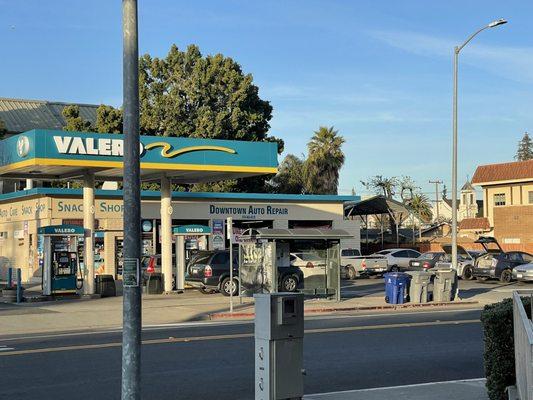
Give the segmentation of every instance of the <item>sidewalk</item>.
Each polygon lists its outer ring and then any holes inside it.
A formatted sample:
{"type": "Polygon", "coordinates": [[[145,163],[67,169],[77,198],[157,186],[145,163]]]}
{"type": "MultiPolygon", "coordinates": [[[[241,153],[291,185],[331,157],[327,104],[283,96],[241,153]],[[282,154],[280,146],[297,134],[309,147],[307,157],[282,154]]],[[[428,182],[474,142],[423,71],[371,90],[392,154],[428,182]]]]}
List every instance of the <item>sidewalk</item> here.
{"type": "Polygon", "coordinates": [[[341,392],[309,395],[304,396],[304,400],[387,400],[391,399],[400,400],[435,400],[439,399],[470,400],[488,400],[485,387],[485,379],[474,379],[467,380],[431,383],[383,388],[376,388],[341,392]]]}
{"type": "MultiPolygon", "coordinates": [[[[0,336],[49,332],[76,331],[85,331],[105,329],[120,329],[122,325],[122,297],[96,299],[78,299],[32,303],[24,303],[17,305],[0,303],[0,336]]],[[[431,304],[397,306],[386,304],[383,297],[382,283],[369,281],[357,281],[352,291],[346,290],[352,297],[338,303],[330,300],[306,300],[305,305],[306,315],[337,314],[378,313],[382,312],[472,308],[482,308],[484,304],[495,302],[510,296],[514,287],[496,286],[492,287],[487,285],[480,289],[475,287],[461,291],[463,300],[438,306],[431,304]]],[[[226,318],[239,319],[253,319],[253,298],[243,298],[241,305],[238,297],[234,299],[234,316],[229,315],[229,298],[218,294],[204,295],[195,290],[187,290],[181,294],[157,295],[143,295],[143,311],[142,318],[144,326],[226,318]]]]}

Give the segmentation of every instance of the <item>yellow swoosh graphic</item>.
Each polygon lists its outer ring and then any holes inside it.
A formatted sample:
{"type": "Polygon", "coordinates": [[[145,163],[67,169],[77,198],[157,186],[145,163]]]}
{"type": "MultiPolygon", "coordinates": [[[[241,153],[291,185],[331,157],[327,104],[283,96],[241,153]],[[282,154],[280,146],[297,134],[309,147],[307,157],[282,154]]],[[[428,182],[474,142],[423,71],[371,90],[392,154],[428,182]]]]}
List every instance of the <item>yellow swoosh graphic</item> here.
{"type": "Polygon", "coordinates": [[[232,149],[227,147],[217,146],[192,146],[183,148],[178,150],[170,151],[173,147],[171,145],[165,142],[156,142],[145,145],[145,149],[149,150],[158,147],[162,147],[161,156],[165,158],[172,158],[182,154],[198,151],[218,151],[233,154],[237,152],[232,149]]]}

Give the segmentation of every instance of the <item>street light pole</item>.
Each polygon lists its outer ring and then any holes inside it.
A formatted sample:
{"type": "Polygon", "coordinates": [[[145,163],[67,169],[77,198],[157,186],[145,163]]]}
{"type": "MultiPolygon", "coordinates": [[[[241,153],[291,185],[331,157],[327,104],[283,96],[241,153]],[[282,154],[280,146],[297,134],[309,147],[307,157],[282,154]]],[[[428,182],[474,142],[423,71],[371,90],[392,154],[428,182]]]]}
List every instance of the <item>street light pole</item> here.
{"type": "Polygon", "coordinates": [[[123,325],[122,348],[122,373],[121,396],[122,400],[141,400],[141,309],[140,262],[141,233],[140,202],[139,103],[137,0],[123,0],[123,104],[124,164],[124,189],[123,193],[124,211],[124,222],[123,227],[124,235],[123,248],[124,252],[123,273],[123,325]]]}
{"type": "Polygon", "coordinates": [[[456,46],[454,49],[453,85],[453,126],[452,161],[452,265],[453,269],[457,270],[457,170],[458,136],[457,129],[458,87],[458,67],[459,53],[474,37],[484,30],[508,23],[503,19],[499,19],[488,24],[472,34],[468,38],[461,46],[456,46]]]}

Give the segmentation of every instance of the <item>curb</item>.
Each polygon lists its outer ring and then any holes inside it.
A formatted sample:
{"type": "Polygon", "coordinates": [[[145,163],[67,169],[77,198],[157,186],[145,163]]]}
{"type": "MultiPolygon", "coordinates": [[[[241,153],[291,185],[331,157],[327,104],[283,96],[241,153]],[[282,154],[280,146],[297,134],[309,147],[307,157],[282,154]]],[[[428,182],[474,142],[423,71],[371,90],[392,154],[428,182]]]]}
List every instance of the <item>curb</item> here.
{"type": "MultiPolygon", "coordinates": [[[[349,307],[334,307],[326,308],[304,309],[304,315],[311,314],[321,314],[354,311],[368,311],[377,310],[375,311],[388,310],[417,309],[424,308],[447,307],[470,305],[476,305],[480,303],[477,301],[465,301],[460,303],[452,302],[426,303],[420,303],[396,305],[369,306],[349,307]]],[[[232,313],[226,312],[218,313],[208,314],[208,320],[227,319],[234,319],[255,318],[255,312],[236,312],[232,313]]]]}

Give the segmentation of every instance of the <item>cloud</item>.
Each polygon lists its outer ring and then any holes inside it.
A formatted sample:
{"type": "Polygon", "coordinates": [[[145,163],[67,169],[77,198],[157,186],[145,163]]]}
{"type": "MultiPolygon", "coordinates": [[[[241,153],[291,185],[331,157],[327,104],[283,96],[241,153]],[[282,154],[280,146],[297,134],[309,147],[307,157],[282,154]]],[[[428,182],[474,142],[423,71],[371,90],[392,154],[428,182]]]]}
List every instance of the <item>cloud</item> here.
{"type": "MultiPolygon", "coordinates": [[[[533,83],[533,47],[490,46],[472,43],[461,53],[461,62],[489,72],[495,75],[518,82],[533,83]]],[[[367,31],[368,35],[392,47],[403,50],[409,53],[427,57],[439,57],[451,59],[453,52],[453,48],[462,42],[414,32],[396,31],[367,31]]]]}

